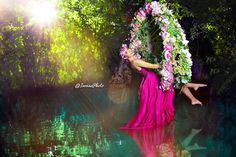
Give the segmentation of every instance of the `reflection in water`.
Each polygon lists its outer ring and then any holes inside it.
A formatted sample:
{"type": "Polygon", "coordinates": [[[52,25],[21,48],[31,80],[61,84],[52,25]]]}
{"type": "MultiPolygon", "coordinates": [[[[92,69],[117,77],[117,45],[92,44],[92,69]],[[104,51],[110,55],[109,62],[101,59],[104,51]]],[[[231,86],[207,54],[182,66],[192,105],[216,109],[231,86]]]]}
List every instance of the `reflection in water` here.
{"type": "Polygon", "coordinates": [[[174,126],[173,124],[167,127],[159,128],[140,129],[134,130],[125,130],[133,139],[136,142],[140,149],[142,153],[145,157],[173,157],[175,156],[174,139],[174,126]]]}
{"type": "Polygon", "coordinates": [[[182,143],[181,143],[184,149],[188,151],[195,150],[202,150],[207,148],[205,147],[199,146],[196,142],[194,145],[190,145],[190,144],[192,140],[201,130],[202,129],[192,129],[191,133],[184,139],[182,143]]]}
{"type": "Polygon", "coordinates": [[[96,124],[92,125],[79,126],[74,119],[69,122],[65,121],[64,115],[55,117],[53,120],[47,120],[38,125],[38,127],[33,130],[30,130],[26,128],[16,128],[10,127],[1,132],[6,146],[5,151],[9,156],[14,156],[17,154],[20,156],[28,157],[33,156],[46,156],[50,155],[59,156],[72,156],[81,155],[92,154],[103,147],[105,149],[109,148],[109,142],[104,134],[101,134],[102,130],[100,127],[96,127],[96,124]]]}
{"type": "MultiPolygon", "coordinates": [[[[132,140],[129,140],[129,137],[125,135],[118,132],[112,131],[108,131],[97,123],[89,123],[81,125],[77,122],[82,120],[80,119],[73,119],[72,117],[70,121],[65,120],[65,114],[56,117],[52,120],[47,120],[42,122],[34,129],[10,127],[1,127],[1,138],[3,139],[2,143],[5,147],[3,151],[5,155],[10,157],[17,156],[29,157],[36,156],[44,157],[45,156],[53,156],[62,157],[69,156],[73,157],[84,156],[111,156],[112,152],[114,153],[114,148],[120,147],[119,152],[125,152],[126,145],[134,146],[132,151],[139,152],[132,140]],[[122,147],[119,145],[122,143],[125,147],[122,147]]],[[[129,152],[125,153],[129,154],[129,152]]]]}
{"type": "Polygon", "coordinates": [[[172,123],[166,127],[152,128],[142,129],[132,130],[134,129],[126,130],[125,130],[133,139],[137,144],[142,152],[143,156],[148,157],[191,157],[191,151],[196,150],[202,150],[207,148],[205,147],[199,146],[196,142],[194,145],[190,145],[190,144],[195,136],[202,130],[200,129],[192,129],[191,133],[180,143],[176,143],[175,138],[175,134],[174,123],[172,123]]]}
{"type": "MultiPolygon", "coordinates": [[[[226,106],[231,110],[221,110],[222,106],[220,99],[215,104],[215,109],[207,112],[207,106],[199,107],[194,107],[188,104],[185,104],[183,100],[176,101],[176,116],[174,122],[166,127],[162,128],[131,130],[117,130],[122,124],[126,120],[123,115],[134,113],[131,109],[136,109],[122,104],[115,108],[116,104],[112,104],[103,89],[95,90],[70,90],[66,89],[64,92],[59,90],[32,94],[23,94],[14,98],[12,95],[9,100],[0,96],[1,113],[0,118],[0,157],[7,157],[79,157],[158,157],[223,157],[231,157],[235,152],[234,148],[235,130],[234,122],[235,118],[229,115],[234,115],[233,105],[226,106]],[[221,118],[224,114],[232,117],[231,119],[221,118]],[[117,107],[124,107],[127,111],[123,112],[117,107]],[[110,114],[111,110],[115,115],[110,114]],[[227,114],[223,112],[227,111],[227,114]]],[[[127,104],[132,106],[134,104],[127,104]]]]}

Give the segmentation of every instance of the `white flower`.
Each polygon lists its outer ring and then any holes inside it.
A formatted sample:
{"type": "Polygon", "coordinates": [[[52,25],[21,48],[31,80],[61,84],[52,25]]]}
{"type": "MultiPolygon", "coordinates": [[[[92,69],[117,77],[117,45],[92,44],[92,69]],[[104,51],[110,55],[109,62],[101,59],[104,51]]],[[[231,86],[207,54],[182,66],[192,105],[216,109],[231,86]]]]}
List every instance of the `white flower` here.
{"type": "Polygon", "coordinates": [[[182,49],[182,53],[186,56],[188,60],[191,60],[191,54],[188,49],[182,49]]]}
{"type": "Polygon", "coordinates": [[[170,23],[168,19],[167,18],[163,18],[165,19],[162,19],[162,21],[165,25],[169,25],[170,23]]]}
{"type": "Polygon", "coordinates": [[[176,41],[175,37],[173,37],[168,40],[172,43],[174,43],[176,41]]]}
{"type": "Polygon", "coordinates": [[[181,28],[181,26],[176,19],[176,24],[177,28],[181,28]]]}
{"type": "Polygon", "coordinates": [[[173,13],[172,10],[167,10],[167,13],[172,16],[173,13]]]}
{"type": "Polygon", "coordinates": [[[176,80],[179,84],[180,82],[180,81],[179,77],[176,77],[176,80]]]}
{"type": "Polygon", "coordinates": [[[162,71],[161,69],[161,73],[165,80],[168,80],[169,72],[168,71],[163,69],[162,71]]]}
{"type": "Polygon", "coordinates": [[[183,30],[182,31],[181,29],[180,34],[183,40],[184,39],[185,41],[186,37],[186,36],[183,30]]]}
{"type": "MultiPolygon", "coordinates": [[[[167,32],[161,32],[161,36],[164,41],[165,39],[170,37],[170,34],[167,32]]],[[[164,43],[164,42],[163,41],[163,43],[164,43]]]]}
{"type": "Polygon", "coordinates": [[[181,38],[178,34],[177,36],[177,39],[180,40],[181,40],[181,38]]]}
{"type": "Polygon", "coordinates": [[[158,2],[154,1],[152,3],[151,1],[152,15],[154,16],[158,14],[162,14],[163,12],[160,7],[158,2]]]}
{"type": "Polygon", "coordinates": [[[165,2],[164,4],[160,4],[160,5],[163,9],[167,10],[167,6],[165,2]]]}
{"type": "Polygon", "coordinates": [[[188,52],[186,55],[186,56],[189,60],[191,57],[191,53],[188,52]]]}
{"type": "Polygon", "coordinates": [[[190,66],[192,66],[193,63],[191,59],[189,60],[188,61],[190,66]]]}
{"type": "Polygon", "coordinates": [[[189,75],[187,76],[191,77],[192,75],[191,69],[189,72],[189,75]]]}
{"type": "Polygon", "coordinates": [[[151,2],[151,7],[152,9],[159,5],[160,4],[156,1],[152,1],[154,2],[151,2]]]}
{"type": "Polygon", "coordinates": [[[186,46],[187,46],[189,42],[189,41],[185,39],[181,42],[186,46]]]}
{"type": "Polygon", "coordinates": [[[182,51],[186,56],[189,52],[188,49],[182,49],[182,51]]]}
{"type": "Polygon", "coordinates": [[[168,9],[166,5],[164,3],[161,7],[161,9],[163,12],[168,13],[168,9]]]}

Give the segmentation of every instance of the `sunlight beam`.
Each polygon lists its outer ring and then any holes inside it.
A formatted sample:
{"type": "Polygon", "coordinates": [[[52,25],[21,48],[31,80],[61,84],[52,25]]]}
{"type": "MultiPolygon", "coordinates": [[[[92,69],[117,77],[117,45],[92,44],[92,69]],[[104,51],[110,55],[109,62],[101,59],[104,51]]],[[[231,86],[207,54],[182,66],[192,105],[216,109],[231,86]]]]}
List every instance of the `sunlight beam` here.
{"type": "Polygon", "coordinates": [[[41,24],[49,24],[54,20],[55,20],[57,13],[56,7],[54,3],[49,1],[34,1],[29,4],[29,10],[31,17],[33,21],[33,22],[41,24]]]}

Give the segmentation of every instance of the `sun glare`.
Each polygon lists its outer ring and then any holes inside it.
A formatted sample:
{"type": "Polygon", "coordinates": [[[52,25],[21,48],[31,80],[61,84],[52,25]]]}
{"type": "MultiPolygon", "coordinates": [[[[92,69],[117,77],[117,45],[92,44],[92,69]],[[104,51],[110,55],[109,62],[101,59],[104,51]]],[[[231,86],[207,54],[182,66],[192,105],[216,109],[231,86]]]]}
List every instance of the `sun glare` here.
{"type": "Polygon", "coordinates": [[[48,24],[52,22],[56,17],[57,12],[55,4],[53,2],[45,1],[36,1],[30,4],[29,5],[29,10],[33,21],[41,24],[48,24]]]}

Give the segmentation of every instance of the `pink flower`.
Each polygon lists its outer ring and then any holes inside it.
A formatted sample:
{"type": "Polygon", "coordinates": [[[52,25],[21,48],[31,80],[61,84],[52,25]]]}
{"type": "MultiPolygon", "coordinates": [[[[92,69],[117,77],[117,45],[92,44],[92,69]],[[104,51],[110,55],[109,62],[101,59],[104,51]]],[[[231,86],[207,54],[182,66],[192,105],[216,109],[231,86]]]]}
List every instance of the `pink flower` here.
{"type": "Polygon", "coordinates": [[[160,34],[163,40],[164,40],[170,36],[171,35],[167,32],[161,32],[160,34]]]}
{"type": "Polygon", "coordinates": [[[136,32],[132,31],[130,33],[130,40],[133,40],[134,36],[135,38],[135,33],[136,32]]]}
{"type": "Polygon", "coordinates": [[[152,10],[151,5],[150,3],[146,3],[145,8],[146,14],[150,14],[152,10]]]}
{"type": "Polygon", "coordinates": [[[157,14],[162,12],[160,7],[158,3],[155,1],[153,2],[151,2],[152,14],[153,16],[157,15],[157,14]]]}
{"type": "Polygon", "coordinates": [[[164,25],[161,29],[161,31],[166,32],[167,31],[167,27],[165,26],[164,25]]]}
{"type": "Polygon", "coordinates": [[[165,66],[166,70],[171,71],[172,71],[172,67],[170,63],[166,63],[165,66]]]}
{"type": "Polygon", "coordinates": [[[127,40],[131,40],[131,36],[130,34],[127,38],[127,40]]]}
{"type": "Polygon", "coordinates": [[[171,83],[166,80],[162,80],[161,83],[160,87],[159,88],[163,90],[164,91],[165,91],[169,90],[172,83],[171,83]]]}
{"type": "Polygon", "coordinates": [[[161,21],[165,19],[165,18],[162,14],[158,19],[158,21],[161,21]]]}
{"type": "Polygon", "coordinates": [[[133,42],[133,45],[137,48],[139,48],[141,45],[141,41],[137,39],[136,38],[133,42]]]}
{"type": "Polygon", "coordinates": [[[146,14],[143,9],[140,9],[138,13],[136,14],[143,17],[147,16],[146,15],[146,14]]]}
{"type": "Polygon", "coordinates": [[[138,28],[137,29],[140,28],[140,24],[136,23],[134,25],[133,23],[133,28],[136,28],[134,29],[138,28]]]}
{"type": "Polygon", "coordinates": [[[168,50],[167,52],[166,50],[165,55],[165,59],[168,60],[171,58],[171,55],[168,50]]]}
{"type": "Polygon", "coordinates": [[[164,23],[166,24],[164,25],[169,25],[170,23],[168,19],[167,18],[163,18],[162,21],[164,23]]]}
{"type": "Polygon", "coordinates": [[[146,15],[146,14],[143,9],[140,9],[137,14],[137,16],[136,16],[139,21],[143,21],[145,19],[146,15]]]}
{"type": "Polygon", "coordinates": [[[171,83],[172,83],[174,79],[172,79],[174,78],[170,76],[168,81],[171,83]]]}
{"type": "Polygon", "coordinates": [[[136,32],[139,30],[140,26],[140,24],[136,23],[135,24],[131,24],[132,28],[133,26],[133,31],[136,32]]]}
{"type": "Polygon", "coordinates": [[[137,20],[141,22],[145,20],[145,16],[142,16],[138,15],[136,16],[137,20]]]}
{"type": "Polygon", "coordinates": [[[128,48],[127,44],[122,44],[121,48],[120,49],[120,55],[123,59],[125,56],[126,52],[128,48]]]}
{"type": "Polygon", "coordinates": [[[164,46],[164,51],[172,51],[172,46],[168,43],[167,42],[164,46]]]}

